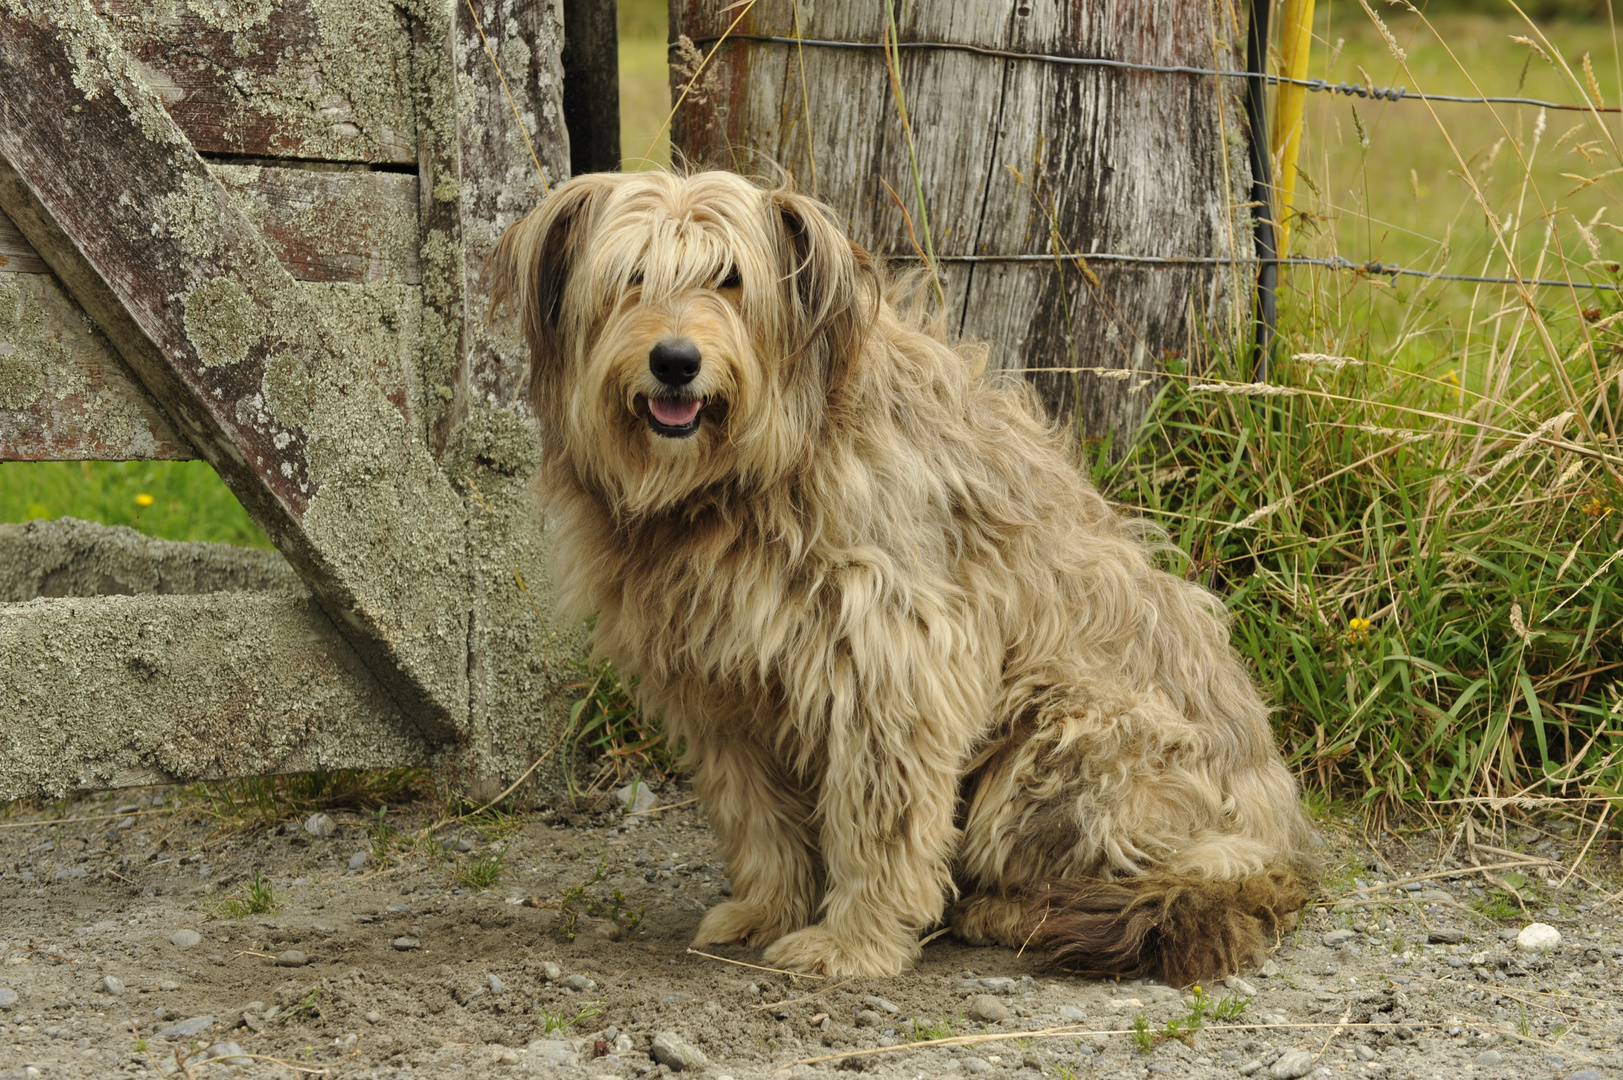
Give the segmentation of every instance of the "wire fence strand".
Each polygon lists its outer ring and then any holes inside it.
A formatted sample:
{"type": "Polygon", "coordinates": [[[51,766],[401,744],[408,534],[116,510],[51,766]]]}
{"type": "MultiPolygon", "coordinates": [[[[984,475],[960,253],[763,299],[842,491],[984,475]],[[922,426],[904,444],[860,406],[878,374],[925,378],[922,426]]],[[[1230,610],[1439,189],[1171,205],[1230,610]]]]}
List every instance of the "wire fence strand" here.
{"type": "MultiPolygon", "coordinates": [[[[893,46],[899,50],[964,52],[993,58],[1037,62],[1068,66],[1091,67],[1159,73],[1261,80],[1269,85],[1297,85],[1310,91],[1392,101],[1448,102],[1480,105],[1511,104],[1555,110],[1597,113],[1623,113],[1623,107],[1608,107],[1593,103],[1572,104],[1515,96],[1467,96],[1411,92],[1404,86],[1387,87],[1345,82],[1332,83],[1324,79],[1300,79],[1271,74],[1180,65],[1158,65],[1095,57],[1076,57],[1015,51],[955,42],[898,42],[893,46]]],[[[725,37],[728,42],[747,42],[879,52],[887,47],[882,43],[815,39],[774,35],[732,34],[725,37]]],[[[691,39],[696,46],[721,40],[720,35],[691,39]]],[[[670,43],[668,49],[678,48],[677,43],[670,43]]]]}

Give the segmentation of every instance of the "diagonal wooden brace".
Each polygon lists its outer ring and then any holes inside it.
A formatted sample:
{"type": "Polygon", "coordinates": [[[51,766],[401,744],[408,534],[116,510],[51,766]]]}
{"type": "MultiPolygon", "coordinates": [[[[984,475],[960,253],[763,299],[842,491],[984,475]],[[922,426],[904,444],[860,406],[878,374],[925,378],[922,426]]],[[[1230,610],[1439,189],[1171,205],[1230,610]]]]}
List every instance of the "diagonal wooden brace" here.
{"type": "Polygon", "coordinates": [[[423,430],[389,395],[387,364],[347,346],[336,321],[300,289],[133,68],[130,58],[84,0],[0,0],[0,205],[102,330],[193,446],[207,458],[313,591],[336,625],[427,739],[439,742],[457,736],[467,725],[469,588],[463,505],[428,453],[423,430]]]}

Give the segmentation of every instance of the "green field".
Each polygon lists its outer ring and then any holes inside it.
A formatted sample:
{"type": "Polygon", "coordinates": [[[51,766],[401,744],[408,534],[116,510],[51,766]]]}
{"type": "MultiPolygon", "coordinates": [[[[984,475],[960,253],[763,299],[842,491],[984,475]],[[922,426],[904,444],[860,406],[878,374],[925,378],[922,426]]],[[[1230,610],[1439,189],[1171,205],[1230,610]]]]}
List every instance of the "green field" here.
{"type": "MultiPolygon", "coordinates": [[[[1511,288],[1286,268],[1282,281],[1280,339],[1269,394],[1258,394],[1243,359],[1225,355],[1207,372],[1172,372],[1146,432],[1125,459],[1091,463],[1102,488],[1163,526],[1187,557],[1177,568],[1223,592],[1234,615],[1235,639],[1280,707],[1276,723],[1295,766],[1321,798],[1358,798],[1380,811],[1406,801],[1541,793],[1623,799],[1623,508],[1623,315],[1615,291],[1538,289],[1525,301],[1511,288]]],[[[1292,251],[1463,273],[1623,281],[1623,124],[1581,112],[1361,100],[1315,93],[1308,98],[1292,251]]],[[[1608,24],[1561,17],[1592,3],[1544,4],[1552,20],[1531,28],[1499,0],[1478,0],[1425,20],[1374,4],[1406,60],[1400,62],[1358,3],[1320,1],[1312,75],[1434,93],[1528,96],[1581,105],[1590,93],[1614,107],[1623,95],[1617,40],[1608,24]]],[[[264,545],[264,539],[205,464],[0,464],[0,522],[71,514],[169,537],[264,545]]],[[[668,164],[664,5],[656,0],[622,0],[621,87],[626,168],[668,164]]]]}

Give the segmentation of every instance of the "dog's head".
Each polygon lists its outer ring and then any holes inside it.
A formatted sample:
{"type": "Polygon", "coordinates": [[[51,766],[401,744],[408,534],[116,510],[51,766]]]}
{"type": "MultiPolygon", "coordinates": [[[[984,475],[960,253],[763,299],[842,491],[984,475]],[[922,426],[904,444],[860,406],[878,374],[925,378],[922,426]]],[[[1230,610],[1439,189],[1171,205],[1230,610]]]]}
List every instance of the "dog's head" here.
{"type": "Polygon", "coordinates": [[[772,483],[804,459],[828,420],[829,406],[847,375],[878,291],[867,257],[850,243],[821,204],[785,189],[765,189],[731,173],[706,172],[685,176],[662,173],[590,174],[568,181],[505,234],[497,251],[497,298],[518,306],[532,355],[531,395],[551,452],[565,455],[578,475],[628,515],[668,509],[701,488],[722,483],[748,487],[772,483]]]}

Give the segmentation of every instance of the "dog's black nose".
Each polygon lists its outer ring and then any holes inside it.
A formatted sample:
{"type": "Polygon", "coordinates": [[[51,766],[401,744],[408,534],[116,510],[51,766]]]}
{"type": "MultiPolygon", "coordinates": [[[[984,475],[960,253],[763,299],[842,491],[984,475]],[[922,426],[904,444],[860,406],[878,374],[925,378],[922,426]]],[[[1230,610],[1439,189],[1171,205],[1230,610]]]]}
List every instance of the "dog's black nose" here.
{"type": "Polygon", "coordinates": [[[697,376],[701,365],[701,355],[698,347],[686,339],[668,339],[660,342],[653,347],[649,355],[649,364],[652,374],[663,384],[673,387],[685,386],[697,376]]]}

